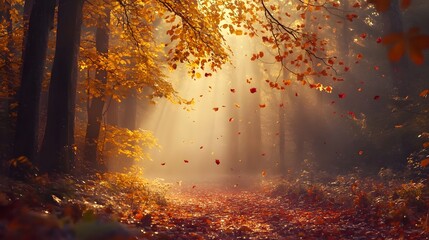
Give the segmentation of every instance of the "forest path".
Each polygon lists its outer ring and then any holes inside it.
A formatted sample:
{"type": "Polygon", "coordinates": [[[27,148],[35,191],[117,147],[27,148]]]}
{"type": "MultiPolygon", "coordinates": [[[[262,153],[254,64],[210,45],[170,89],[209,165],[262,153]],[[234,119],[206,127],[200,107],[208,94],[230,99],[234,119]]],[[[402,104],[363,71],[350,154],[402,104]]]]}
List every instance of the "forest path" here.
{"type": "Polygon", "coordinates": [[[270,197],[268,192],[259,189],[243,190],[231,188],[211,188],[207,186],[189,186],[179,188],[170,194],[169,203],[164,209],[152,214],[151,226],[143,229],[145,238],[156,239],[399,239],[402,234],[408,239],[422,239],[421,231],[411,230],[403,231],[401,227],[395,227],[388,225],[378,218],[370,217],[374,215],[363,212],[358,212],[350,208],[322,206],[316,202],[311,203],[295,202],[283,197],[270,197]]]}

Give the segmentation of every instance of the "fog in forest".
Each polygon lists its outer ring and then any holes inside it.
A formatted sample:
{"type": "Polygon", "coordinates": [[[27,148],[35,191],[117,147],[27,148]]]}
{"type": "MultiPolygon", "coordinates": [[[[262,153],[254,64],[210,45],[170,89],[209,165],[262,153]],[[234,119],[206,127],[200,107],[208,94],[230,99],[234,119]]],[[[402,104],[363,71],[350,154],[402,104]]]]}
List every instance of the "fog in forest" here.
{"type": "MultiPolygon", "coordinates": [[[[405,164],[404,160],[410,152],[417,151],[418,146],[407,143],[407,139],[418,138],[418,115],[414,115],[400,106],[411,104],[420,104],[418,94],[426,78],[427,68],[417,67],[405,60],[393,65],[386,56],[386,51],[377,40],[381,34],[395,28],[389,16],[369,15],[365,25],[347,23],[325,27],[320,37],[329,39],[328,50],[343,61],[336,70],[340,81],[325,82],[335,89],[330,93],[309,87],[295,80],[294,73],[281,68],[279,63],[251,59],[252,54],[262,51],[270,55],[270,50],[262,44],[239,36],[227,37],[233,52],[232,63],[208,77],[190,78],[183,64],[179,70],[168,72],[168,78],[182,97],[195,100],[191,106],[173,104],[166,99],[156,100],[156,104],[146,103],[141,107],[139,127],[152,131],[162,148],[149,151],[153,161],[144,162],[145,175],[149,177],[192,182],[225,180],[229,185],[249,177],[258,179],[268,176],[282,176],[316,166],[329,172],[336,173],[363,170],[376,173],[382,166],[394,168],[405,164]],[[284,86],[282,90],[271,87],[268,80],[284,86]]],[[[415,18],[409,14],[401,24],[424,24],[425,18],[415,18]]],[[[310,78],[308,82],[320,82],[317,78],[310,78]]],[[[314,24],[310,28],[318,27],[314,24]]]]}

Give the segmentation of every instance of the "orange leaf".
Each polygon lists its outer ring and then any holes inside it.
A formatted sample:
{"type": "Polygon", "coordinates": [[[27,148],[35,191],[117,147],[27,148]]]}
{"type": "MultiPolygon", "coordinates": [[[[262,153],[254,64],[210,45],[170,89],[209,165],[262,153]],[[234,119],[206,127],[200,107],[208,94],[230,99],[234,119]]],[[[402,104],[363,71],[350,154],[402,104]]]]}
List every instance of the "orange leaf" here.
{"type": "Polygon", "coordinates": [[[216,107],[212,109],[215,111],[215,112],[219,110],[219,109],[220,108],[216,107]]]}
{"type": "Polygon", "coordinates": [[[425,142],[424,144],[423,142],[423,148],[429,148],[429,142],[425,142]]]}
{"type": "Polygon", "coordinates": [[[264,104],[259,104],[260,109],[261,108],[265,108],[267,106],[264,104]]]}
{"type": "Polygon", "coordinates": [[[405,42],[403,41],[398,41],[389,51],[389,59],[392,61],[399,61],[401,59],[405,52],[405,42]]]}
{"type": "Polygon", "coordinates": [[[421,166],[423,167],[427,167],[425,166],[429,165],[429,158],[427,158],[421,161],[421,166]]]}
{"type": "Polygon", "coordinates": [[[422,97],[426,98],[429,94],[429,89],[426,89],[422,91],[419,95],[421,97],[422,97]]]}

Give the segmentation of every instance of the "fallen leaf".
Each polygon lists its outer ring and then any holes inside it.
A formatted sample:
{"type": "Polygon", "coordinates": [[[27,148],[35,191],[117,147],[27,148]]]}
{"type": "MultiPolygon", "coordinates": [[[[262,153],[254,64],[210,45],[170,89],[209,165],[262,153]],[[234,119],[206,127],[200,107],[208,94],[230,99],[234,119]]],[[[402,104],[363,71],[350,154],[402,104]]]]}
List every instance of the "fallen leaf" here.
{"type": "Polygon", "coordinates": [[[421,161],[421,166],[423,167],[427,167],[425,166],[429,165],[429,158],[427,158],[421,161]]]}

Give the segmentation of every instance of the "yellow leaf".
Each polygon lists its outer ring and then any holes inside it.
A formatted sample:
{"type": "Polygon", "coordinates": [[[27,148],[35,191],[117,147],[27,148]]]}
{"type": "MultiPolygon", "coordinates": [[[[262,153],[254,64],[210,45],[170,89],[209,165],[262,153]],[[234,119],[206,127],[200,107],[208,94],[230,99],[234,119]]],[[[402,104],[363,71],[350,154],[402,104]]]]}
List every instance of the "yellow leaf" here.
{"type": "Polygon", "coordinates": [[[422,167],[427,167],[425,166],[429,165],[429,158],[425,158],[427,159],[422,160],[420,164],[421,164],[422,167]]]}
{"type": "Polygon", "coordinates": [[[196,73],[195,76],[197,78],[201,78],[201,74],[200,73],[196,73]]]}
{"type": "Polygon", "coordinates": [[[242,35],[243,33],[243,31],[241,30],[236,30],[235,33],[237,35],[242,35]]]}

